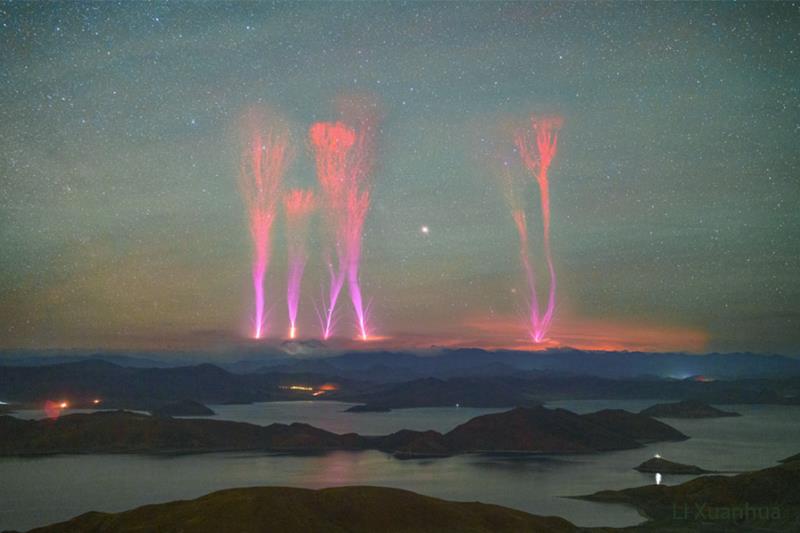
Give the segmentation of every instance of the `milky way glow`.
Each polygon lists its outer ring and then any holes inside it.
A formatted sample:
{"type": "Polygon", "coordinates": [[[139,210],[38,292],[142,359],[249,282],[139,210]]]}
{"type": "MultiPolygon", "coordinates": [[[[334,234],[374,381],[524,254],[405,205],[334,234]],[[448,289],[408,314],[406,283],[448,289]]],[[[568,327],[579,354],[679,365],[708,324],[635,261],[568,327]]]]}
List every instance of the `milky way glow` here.
{"type": "Polygon", "coordinates": [[[288,251],[287,302],[290,328],[289,329],[289,339],[295,339],[297,335],[297,314],[301,291],[301,283],[308,257],[307,243],[309,219],[316,206],[316,201],[313,191],[300,189],[291,189],[284,199],[284,206],[286,217],[286,227],[288,251]]]}
{"type": "Polygon", "coordinates": [[[252,261],[252,282],[254,306],[252,321],[252,337],[256,339],[262,338],[266,330],[264,311],[264,279],[269,265],[272,229],[280,196],[281,182],[290,158],[289,132],[279,120],[259,112],[252,112],[245,118],[245,146],[242,152],[239,179],[239,188],[246,207],[253,250],[252,261]]]}
{"type": "Polygon", "coordinates": [[[362,122],[356,128],[341,122],[317,122],[310,128],[310,138],[316,159],[317,175],[322,191],[325,220],[331,231],[336,262],[331,258],[327,260],[330,277],[330,287],[320,315],[323,338],[327,339],[333,334],[335,305],[346,280],[355,313],[359,337],[363,340],[368,339],[367,309],[363,301],[359,278],[363,227],[370,203],[370,191],[369,172],[371,168],[372,129],[370,123],[362,122]]]}
{"type": "Polygon", "coordinates": [[[535,287],[535,279],[527,247],[527,227],[523,211],[520,216],[517,209],[512,213],[520,236],[521,246],[520,251],[531,295],[530,310],[530,337],[537,343],[543,342],[550,327],[555,307],[556,288],[557,284],[550,243],[550,209],[548,171],[557,150],[558,131],[564,123],[560,117],[542,117],[532,116],[531,121],[531,131],[522,128],[514,134],[514,141],[523,163],[531,175],[535,177],[538,184],[542,217],[544,255],[549,275],[549,285],[547,302],[544,314],[540,314],[540,310],[535,287]]]}

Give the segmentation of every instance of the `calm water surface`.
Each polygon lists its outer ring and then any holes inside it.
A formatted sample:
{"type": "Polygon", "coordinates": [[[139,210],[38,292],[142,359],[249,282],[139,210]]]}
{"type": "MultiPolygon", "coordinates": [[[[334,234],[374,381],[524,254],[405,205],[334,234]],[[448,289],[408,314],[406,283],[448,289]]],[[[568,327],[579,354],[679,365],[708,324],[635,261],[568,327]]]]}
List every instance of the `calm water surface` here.
{"type": "MultiPolygon", "coordinates": [[[[503,505],[542,515],[559,515],[581,526],[627,526],[643,520],[632,508],[565,499],[560,497],[653,483],[652,476],[631,469],[657,452],[668,459],[718,470],[756,469],[774,465],[776,460],[800,452],[800,408],[776,406],[726,406],[745,415],[740,418],[666,421],[693,438],[685,442],[655,444],[642,449],[600,454],[569,456],[500,457],[469,455],[443,459],[402,461],[377,451],[331,453],[305,456],[244,453],[207,454],[165,457],[126,455],[58,456],[39,458],[0,458],[0,529],[26,529],[66,519],[90,510],[119,511],[146,504],[195,497],[224,488],[264,485],[316,488],[345,485],[370,485],[395,487],[452,500],[479,501],[503,505]]],[[[327,402],[284,402],[238,406],[212,406],[218,418],[263,424],[299,421],[339,433],[384,434],[403,428],[449,430],[472,417],[499,410],[458,408],[436,408],[397,410],[389,413],[343,413],[350,404],[327,402]]],[[[609,407],[637,410],[655,403],[651,401],[567,401],[550,404],[583,413],[609,407]]],[[[694,476],[664,476],[667,484],[684,482],[694,476]]],[[[38,417],[37,411],[18,413],[18,417],[38,417]]]]}

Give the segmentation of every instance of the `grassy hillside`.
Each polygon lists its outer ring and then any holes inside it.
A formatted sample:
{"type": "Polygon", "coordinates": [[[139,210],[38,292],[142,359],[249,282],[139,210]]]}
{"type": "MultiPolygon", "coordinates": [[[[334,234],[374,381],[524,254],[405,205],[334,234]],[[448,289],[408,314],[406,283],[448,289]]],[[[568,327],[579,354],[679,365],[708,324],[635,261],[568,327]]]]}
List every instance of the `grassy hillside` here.
{"type": "Polygon", "coordinates": [[[635,506],[652,520],[639,529],[643,531],[695,531],[714,532],[749,531],[796,532],[800,530],[800,462],[792,461],[772,468],[731,476],[703,476],[676,486],[652,485],[616,491],[602,491],[587,497],[590,501],[621,503],[635,506]]]}
{"type": "Polygon", "coordinates": [[[37,533],[112,532],[119,533],[153,531],[162,533],[279,532],[285,533],[314,531],[363,533],[382,532],[524,532],[557,533],[578,531],[571,523],[556,517],[540,517],[503,507],[472,502],[464,503],[447,501],[397,489],[374,487],[343,487],[318,490],[278,487],[260,487],[219,491],[194,500],[151,505],[120,513],[87,513],[69,521],[33,530],[37,533]]]}

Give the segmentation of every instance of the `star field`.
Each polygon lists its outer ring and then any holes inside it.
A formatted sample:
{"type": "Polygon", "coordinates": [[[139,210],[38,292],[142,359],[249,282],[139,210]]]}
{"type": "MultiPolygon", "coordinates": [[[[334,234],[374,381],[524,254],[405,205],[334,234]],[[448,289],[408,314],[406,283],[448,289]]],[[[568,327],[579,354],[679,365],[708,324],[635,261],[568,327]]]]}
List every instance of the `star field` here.
{"type": "MultiPolygon", "coordinates": [[[[497,125],[535,113],[557,113],[565,119],[551,172],[552,238],[559,279],[557,329],[564,337],[604,346],[601,324],[613,323],[623,346],[627,335],[645,339],[631,348],[799,353],[800,347],[800,175],[800,9],[796,3],[535,3],[497,2],[285,3],[2,3],[0,14],[0,347],[188,347],[239,335],[248,312],[249,243],[243,207],[236,188],[238,120],[248,106],[267,105],[291,123],[297,156],[286,177],[287,186],[317,185],[306,133],[311,122],[335,119],[334,102],[342,94],[369,94],[379,102],[382,117],[372,203],[365,225],[362,282],[373,305],[375,328],[393,338],[416,335],[431,339],[498,337],[518,318],[522,290],[515,229],[486,153],[499,142],[497,125]]],[[[284,324],[285,255],[282,221],[277,225],[267,288],[274,322],[284,324]]],[[[318,253],[308,263],[300,321],[315,329],[313,302],[326,278],[318,253]]],[[[322,232],[313,230],[311,250],[322,249],[322,232]]],[[[342,329],[351,327],[344,299],[342,329]]]]}

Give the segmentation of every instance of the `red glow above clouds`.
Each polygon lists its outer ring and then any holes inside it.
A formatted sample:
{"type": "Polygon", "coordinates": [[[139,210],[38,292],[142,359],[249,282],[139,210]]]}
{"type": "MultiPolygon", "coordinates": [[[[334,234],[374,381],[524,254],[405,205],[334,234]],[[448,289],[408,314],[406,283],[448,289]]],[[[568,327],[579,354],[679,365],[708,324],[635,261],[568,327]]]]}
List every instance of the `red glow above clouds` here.
{"type": "MultiPolygon", "coordinates": [[[[636,351],[659,352],[682,351],[699,354],[705,350],[710,337],[706,331],[695,328],[670,325],[659,325],[610,319],[571,319],[554,323],[548,341],[538,344],[531,344],[526,324],[513,315],[505,316],[495,315],[491,317],[475,317],[464,321],[462,326],[440,334],[398,333],[370,340],[369,349],[425,349],[433,347],[452,348],[477,348],[489,350],[501,350],[538,351],[556,348],[571,348],[590,351],[636,351]]],[[[355,341],[339,341],[336,347],[355,348],[364,348],[363,343],[355,341]]]]}
{"type": "MultiPolygon", "coordinates": [[[[586,350],[609,351],[627,350],[632,351],[679,351],[700,352],[704,350],[709,340],[709,334],[701,329],[687,327],[628,322],[623,320],[605,319],[571,318],[553,325],[550,336],[550,342],[540,347],[547,348],[563,346],[586,350]]],[[[473,331],[483,340],[483,347],[489,347],[515,349],[532,349],[526,338],[526,329],[514,316],[502,317],[495,316],[490,318],[477,318],[467,321],[466,326],[468,330],[473,331]]]]}
{"type": "Polygon", "coordinates": [[[298,335],[296,320],[301,291],[302,279],[308,257],[307,242],[309,219],[316,206],[316,200],[312,190],[292,189],[284,199],[284,205],[286,217],[286,227],[288,251],[287,303],[290,324],[289,339],[295,339],[298,335]]]}

